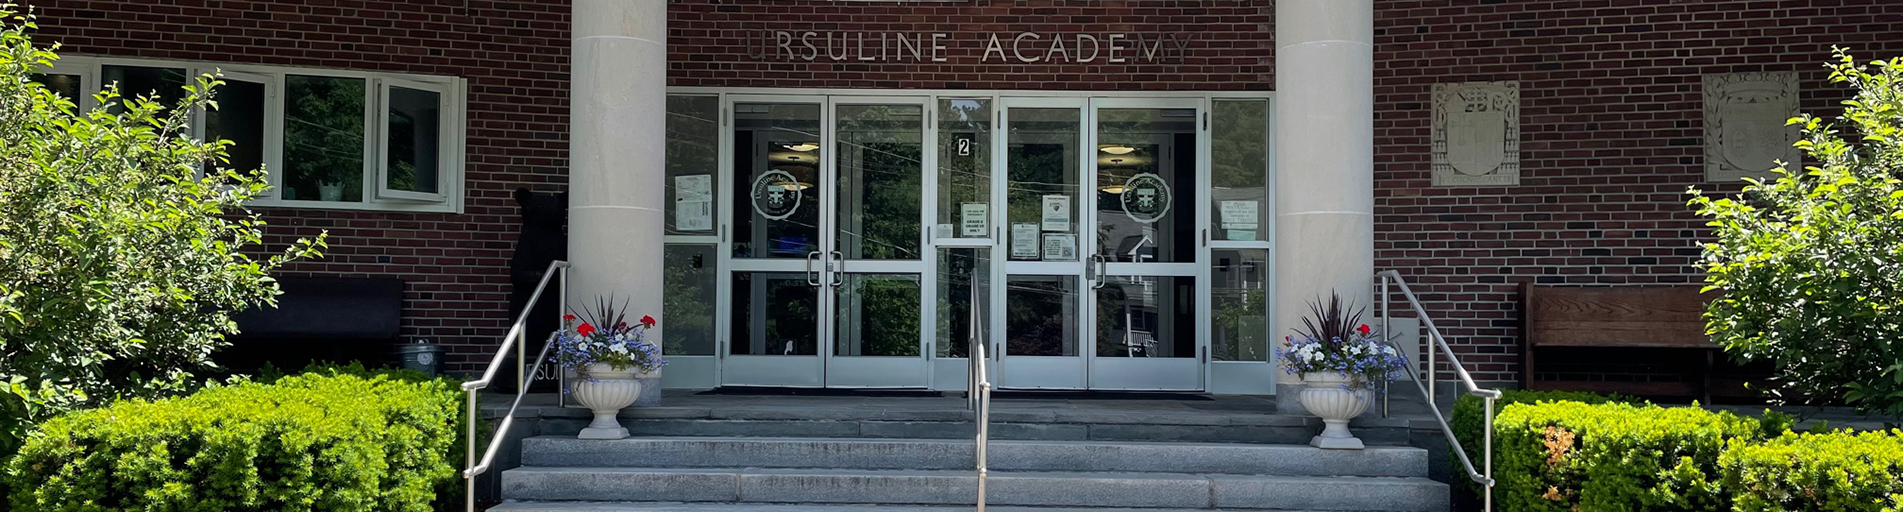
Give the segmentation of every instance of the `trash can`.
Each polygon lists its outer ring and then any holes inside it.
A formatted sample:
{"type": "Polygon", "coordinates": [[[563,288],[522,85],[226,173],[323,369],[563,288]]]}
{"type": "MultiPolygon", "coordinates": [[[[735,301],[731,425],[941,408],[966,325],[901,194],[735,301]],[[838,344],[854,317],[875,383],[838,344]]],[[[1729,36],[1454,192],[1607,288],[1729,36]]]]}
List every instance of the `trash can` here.
{"type": "Polygon", "coordinates": [[[442,360],[442,347],[423,339],[413,343],[399,345],[397,353],[405,369],[419,371],[433,377],[438,375],[442,360]]]}

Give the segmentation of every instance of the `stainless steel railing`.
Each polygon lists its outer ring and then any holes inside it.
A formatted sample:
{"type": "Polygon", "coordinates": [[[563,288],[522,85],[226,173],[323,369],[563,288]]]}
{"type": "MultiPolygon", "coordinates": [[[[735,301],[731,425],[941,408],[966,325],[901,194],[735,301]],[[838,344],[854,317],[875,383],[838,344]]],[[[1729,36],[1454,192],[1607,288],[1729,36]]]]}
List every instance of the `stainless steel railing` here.
{"type": "Polygon", "coordinates": [[[978,282],[975,276],[971,286],[971,310],[968,340],[968,393],[969,407],[974,411],[975,425],[974,453],[977,482],[976,511],[983,512],[986,507],[988,468],[988,431],[991,393],[993,385],[988,379],[986,342],[981,333],[984,325],[982,314],[983,307],[980,303],[978,282]]]}
{"type": "Polygon", "coordinates": [[[465,382],[461,386],[467,396],[467,451],[466,468],[462,473],[465,480],[467,512],[475,512],[475,477],[487,471],[513,423],[517,411],[525,397],[531,368],[540,368],[546,360],[554,337],[552,332],[532,364],[520,364],[526,362],[526,321],[551,279],[557,279],[560,302],[558,312],[566,312],[567,280],[570,263],[565,261],[553,261],[550,265],[527,302],[528,306],[518,315],[492,360],[479,379],[465,382]],[[479,460],[476,452],[478,392],[491,384],[511,348],[516,352],[518,365],[517,394],[479,460]]]}
{"type": "MultiPolygon", "coordinates": [[[[1495,402],[1501,395],[1499,390],[1480,388],[1460,362],[1413,292],[1397,271],[1387,270],[1376,273],[1379,283],[1378,298],[1382,315],[1383,336],[1389,336],[1392,316],[1389,289],[1390,283],[1396,285],[1407,300],[1418,319],[1426,329],[1434,345],[1425,352],[1428,376],[1424,385],[1415,368],[1409,368],[1406,373],[1426,399],[1426,404],[1437,420],[1454,453],[1464,465],[1469,478],[1485,487],[1483,511],[1492,512],[1492,491],[1495,484],[1491,466],[1493,456],[1492,437],[1493,413],[1495,402]],[[1484,399],[1485,405],[1483,420],[1483,465],[1477,469],[1455,435],[1448,420],[1440,411],[1435,402],[1436,351],[1445,353],[1446,359],[1465,388],[1467,393],[1484,399]]],[[[1399,347],[1395,347],[1398,352],[1405,354],[1399,347]]]]}

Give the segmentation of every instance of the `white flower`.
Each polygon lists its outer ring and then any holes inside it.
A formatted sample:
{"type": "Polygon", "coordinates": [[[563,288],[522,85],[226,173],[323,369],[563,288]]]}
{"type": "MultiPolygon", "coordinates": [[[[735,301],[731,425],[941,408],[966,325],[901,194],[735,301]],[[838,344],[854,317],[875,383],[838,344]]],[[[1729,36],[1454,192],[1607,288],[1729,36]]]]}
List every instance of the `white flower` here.
{"type": "Polygon", "coordinates": [[[629,350],[626,344],[622,343],[616,343],[609,348],[614,352],[620,354],[627,354],[629,350]]]}

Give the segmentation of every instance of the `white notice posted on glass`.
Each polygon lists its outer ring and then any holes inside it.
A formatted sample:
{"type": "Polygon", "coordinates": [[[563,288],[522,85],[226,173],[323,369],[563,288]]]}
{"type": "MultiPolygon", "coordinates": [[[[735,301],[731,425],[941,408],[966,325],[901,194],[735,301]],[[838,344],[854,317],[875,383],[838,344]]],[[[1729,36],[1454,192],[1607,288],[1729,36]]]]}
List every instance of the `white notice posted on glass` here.
{"type": "Polygon", "coordinates": [[[713,207],[712,176],[705,174],[683,175],[675,177],[676,201],[676,211],[675,228],[680,231],[709,231],[713,230],[713,207]]]}
{"type": "Polygon", "coordinates": [[[1039,225],[1035,223],[1016,223],[1011,225],[1010,258],[1016,260],[1030,260],[1037,259],[1039,255],[1039,225]]]}
{"type": "Polygon", "coordinates": [[[984,203],[961,203],[960,237],[985,237],[988,233],[988,205],[984,203]]]}
{"type": "Polygon", "coordinates": [[[1066,195],[1047,195],[1042,197],[1042,227],[1043,231],[1068,232],[1071,223],[1070,208],[1070,197],[1066,195]]]}
{"type": "Polygon", "coordinates": [[[1256,236],[1255,231],[1258,227],[1259,211],[1259,202],[1255,200],[1223,200],[1219,206],[1222,229],[1226,231],[1225,239],[1234,240],[1254,240],[1256,236]]]}

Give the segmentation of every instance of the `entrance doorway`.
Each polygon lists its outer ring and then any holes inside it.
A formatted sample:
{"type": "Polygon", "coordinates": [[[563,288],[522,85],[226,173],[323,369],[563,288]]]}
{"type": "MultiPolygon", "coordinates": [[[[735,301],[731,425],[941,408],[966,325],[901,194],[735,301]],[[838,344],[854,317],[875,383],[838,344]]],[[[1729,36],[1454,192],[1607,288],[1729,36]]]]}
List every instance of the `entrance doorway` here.
{"type": "Polygon", "coordinates": [[[924,250],[923,207],[925,106],[918,98],[736,97],[730,110],[735,186],[731,189],[734,225],[730,254],[730,330],[723,385],[751,386],[920,388],[928,386],[923,311],[924,250]]]}
{"type": "Polygon", "coordinates": [[[1198,241],[1198,201],[1202,102],[1196,99],[1080,99],[1064,102],[1036,99],[1005,99],[1003,117],[1008,132],[1005,158],[1010,257],[1004,266],[1005,308],[999,382],[1002,387],[1040,389],[1204,390],[1201,310],[1197,301],[1204,248],[1198,241]]]}
{"type": "MultiPolygon", "coordinates": [[[[1233,273],[1232,245],[1267,253],[1266,182],[1266,101],[1200,97],[970,96],[953,93],[884,96],[828,94],[720,94],[718,205],[709,225],[717,226],[718,290],[714,311],[717,362],[711,383],[723,386],[962,389],[970,338],[986,340],[995,382],[1004,388],[1066,390],[1253,391],[1272,370],[1263,349],[1243,350],[1231,346],[1266,343],[1267,304],[1259,299],[1237,303],[1232,287],[1211,280],[1233,273]],[[1212,137],[1211,118],[1242,111],[1224,105],[1253,106],[1255,114],[1212,137]],[[1213,138],[1228,146],[1255,148],[1254,159],[1211,156],[1213,138]],[[1212,244],[1218,204],[1223,218],[1212,244]]],[[[1268,277],[1259,273],[1241,281],[1259,291],[1268,277]]]]}

